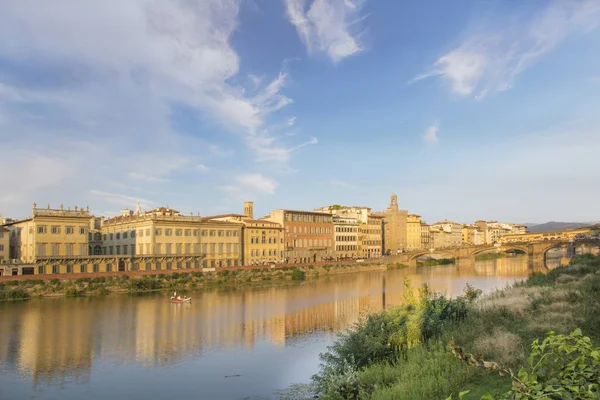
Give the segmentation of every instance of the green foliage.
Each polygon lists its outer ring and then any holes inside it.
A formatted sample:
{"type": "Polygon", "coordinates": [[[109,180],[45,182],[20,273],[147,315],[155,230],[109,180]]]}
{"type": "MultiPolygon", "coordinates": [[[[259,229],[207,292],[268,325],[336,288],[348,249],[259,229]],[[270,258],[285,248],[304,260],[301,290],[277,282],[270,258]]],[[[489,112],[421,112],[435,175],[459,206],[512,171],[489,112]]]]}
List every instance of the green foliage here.
{"type": "Polygon", "coordinates": [[[291,278],[294,281],[302,281],[306,279],[306,273],[303,271],[299,269],[295,269],[292,271],[291,278]]]}
{"type": "Polygon", "coordinates": [[[405,278],[404,304],[400,307],[374,314],[362,314],[357,323],[340,335],[333,345],[329,346],[327,352],[320,355],[322,363],[320,373],[312,377],[318,391],[325,398],[337,399],[350,398],[360,392],[370,392],[381,386],[386,379],[393,380],[396,372],[389,371],[390,365],[406,362],[415,351],[441,334],[448,325],[463,319],[466,315],[468,301],[461,297],[454,300],[450,300],[441,295],[429,292],[427,285],[423,285],[416,294],[409,279],[405,278]],[[377,373],[369,370],[373,364],[378,364],[381,371],[385,370],[387,375],[381,376],[378,382],[377,373]]]}
{"type": "Polygon", "coordinates": [[[131,291],[137,291],[156,290],[161,288],[161,283],[160,281],[146,276],[146,277],[139,278],[135,279],[131,279],[128,284],[128,289],[131,291]]]}
{"type": "Polygon", "coordinates": [[[420,267],[426,266],[447,265],[454,264],[456,259],[452,258],[443,258],[441,259],[431,259],[424,261],[417,261],[417,266],[420,267]]]}
{"type": "Polygon", "coordinates": [[[14,288],[1,290],[0,293],[0,301],[7,300],[21,300],[28,299],[30,296],[28,292],[24,289],[19,287],[20,288],[14,288]]]}
{"type": "Polygon", "coordinates": [[[398,262],[394,264],[388,264],[386,267],[387,270],[391,270],[402,269],[408,268],[408,265],[402,264],[398,262]]]}
{"type": "Polygon", "coordinates": [[[465,297],[469,303],[473,303],[476,299],[480,297],[483,293],[481,289],[475,289],[474,287],[467,283],[466,286],[463,291],[465,293],[465,297]]]}
{"type": "Polygon", "coordinates": [[[486,253],[482,254],[479,254],[475,256],[475,260],[478,261],[490,260],[502,258],[506,257],[508,255],[505,253],[486,253]]]}
{"type": "Polygon", "coordinates": [[[83,294],[81,290],[80,290],[75,287],[70,287],[66,289],[65,290],[65,296],[70,297],[77,297],[82,295],[83,294]]]}

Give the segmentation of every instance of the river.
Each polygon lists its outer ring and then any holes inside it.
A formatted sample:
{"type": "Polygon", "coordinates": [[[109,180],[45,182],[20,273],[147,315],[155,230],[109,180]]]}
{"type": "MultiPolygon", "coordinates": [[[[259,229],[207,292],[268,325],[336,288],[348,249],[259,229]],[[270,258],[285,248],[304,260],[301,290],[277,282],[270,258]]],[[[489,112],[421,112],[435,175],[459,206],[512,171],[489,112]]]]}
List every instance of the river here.
{"type": "MultiPolygon", "coordinates": [[[[145,295],[112,295],[104,297],[39,299],[13,303],[0,303],[0,399],[167,399],[172,398],[217,399],[264,399],[277,398],[275,393],[293,383],[307,382],[318,369],[319,355],[334,340],[337,333],[356,321],[361,311],[378,311],[401,303],[406,275],[415,286],[426,282],[432,290],[458,296],[467,283],[488,293],[526,277],[530,272],[525,255],[477,262],[469,267],[452,265],[342,274],[285,286],[194,291],[186,293],[193,297],[192,304],[171,304],[164,292],[145,295]]],[[[548,262],[550,267],[556,266],[562,259],[558,257],[548,262]]]]}

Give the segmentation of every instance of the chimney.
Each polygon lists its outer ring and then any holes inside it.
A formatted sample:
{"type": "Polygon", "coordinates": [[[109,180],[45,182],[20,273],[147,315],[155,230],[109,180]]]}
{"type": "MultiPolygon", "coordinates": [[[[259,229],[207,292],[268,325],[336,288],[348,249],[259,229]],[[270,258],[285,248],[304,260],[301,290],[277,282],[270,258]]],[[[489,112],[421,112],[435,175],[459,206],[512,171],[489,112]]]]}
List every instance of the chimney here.
{"type": "Polygon", "coordinates": [[[253,202],[244,202],[244,214],[247,218],[251,219],[255,219],[253,217],[253,202]]]}

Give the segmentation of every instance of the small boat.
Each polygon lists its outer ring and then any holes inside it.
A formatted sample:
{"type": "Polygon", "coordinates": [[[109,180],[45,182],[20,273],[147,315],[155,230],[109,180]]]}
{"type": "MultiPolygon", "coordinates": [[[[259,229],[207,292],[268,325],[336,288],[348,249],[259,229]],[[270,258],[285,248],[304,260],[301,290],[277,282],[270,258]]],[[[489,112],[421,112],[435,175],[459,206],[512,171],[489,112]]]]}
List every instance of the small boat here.
{"type": "Polygon", "coordinates": [[[183,299],[181,296],[177,296],[176,292],[175,291],[172,297],[171,295],[170,301],[176,303],[191,303],[191,297],[185,297],[184,295],[183,299]]]}

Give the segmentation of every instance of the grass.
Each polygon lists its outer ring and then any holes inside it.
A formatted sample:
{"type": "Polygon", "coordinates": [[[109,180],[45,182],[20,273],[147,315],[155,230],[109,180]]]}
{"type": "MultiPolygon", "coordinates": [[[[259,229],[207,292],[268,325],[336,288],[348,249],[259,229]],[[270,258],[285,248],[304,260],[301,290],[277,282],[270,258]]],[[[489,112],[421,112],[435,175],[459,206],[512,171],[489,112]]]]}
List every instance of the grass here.
{"type": "MultiPolygon", "coordinates": [[[[397,311],[379,313],[369,318],[371,322],[350,328],[321,358],[323,362],[321,371],[314,379],[313,391],[308,395],[284,398],[304,399],[311,398],[316,390],[322,399],[445,399],[452,393],[469,390],[464,399],[481,399],[486,393],[495,394],[506,393],[511,387],[511,378],[460,362],[446,347],[451,338],[468,354],[473,354],[479,359],[497,363],[500,368],[511,368],[514,372],[524,365],[531,350],[530,344],[537,339],[542,340],[550,330],[564,335],[578,328],[597,345],[600,339],[600,258],[589,256],[575,257],[569,266],[559,267],[545,274],[533,274],[527,280],[477,299],[477,292],[471,287],[467,287],[464,299],[474,300],[469,306],[465,318],[445,322],[437,317],[435,312],[428,312],[415,319],[415,293],[405,296],[406,304],[397,311]],[[423,334],[427,325],[433,324],[438,331],[425,341],[417,340],[413,346],[398,348],[394,344],[407,342],[409,336],[423,334]],[[386,313],[397,316],[392,319],[396,325],[386,322],[386,313]]],[[[428,310],[439,310],[435,306],[428,310]]]]}

